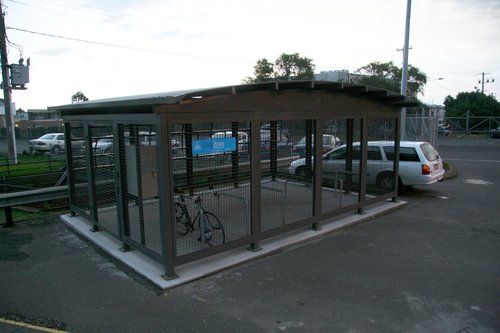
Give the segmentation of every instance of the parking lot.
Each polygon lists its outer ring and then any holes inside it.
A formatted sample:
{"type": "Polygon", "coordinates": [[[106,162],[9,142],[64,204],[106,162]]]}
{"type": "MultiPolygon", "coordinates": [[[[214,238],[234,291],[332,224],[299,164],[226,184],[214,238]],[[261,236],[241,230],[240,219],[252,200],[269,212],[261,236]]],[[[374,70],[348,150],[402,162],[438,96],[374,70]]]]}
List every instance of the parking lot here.
{"type": "MultiPolygon", "coordinates": [[[[458,142],[450,140],[437,146],[442,158],[456,168],[458,176],[427,187],[416,187],[401,198],[409,203],[404,208],[365,223],[286,250],[277,254],[228,269],[163,293],[103,255],[71,232],[55,218],[18,223],[13,229],[0,229],[0,317],[44,325],[73,332],[155,332],[159,331],[180,332],[217,331],[272,332],[290,331],[327,332],[500,332],[500,268],[498,256],[500,252],[500,172],[500,140],[458,142]]],[[[0,332],[14,332],[18,327],[0,322],[0,332]]]]}

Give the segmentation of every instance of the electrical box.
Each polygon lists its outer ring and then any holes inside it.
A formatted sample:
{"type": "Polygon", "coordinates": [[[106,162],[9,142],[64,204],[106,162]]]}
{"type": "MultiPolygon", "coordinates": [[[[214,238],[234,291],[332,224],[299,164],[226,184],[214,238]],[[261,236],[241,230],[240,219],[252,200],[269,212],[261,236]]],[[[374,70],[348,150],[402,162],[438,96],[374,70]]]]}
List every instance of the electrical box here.
{"type": "Polygon", "coordinates": [[[10,65],[11,71],[11,84],[13,88],[18,87],[24,87],[25,84],[29,82],[29,67],[21,64],[12,64],[10,65]]]}

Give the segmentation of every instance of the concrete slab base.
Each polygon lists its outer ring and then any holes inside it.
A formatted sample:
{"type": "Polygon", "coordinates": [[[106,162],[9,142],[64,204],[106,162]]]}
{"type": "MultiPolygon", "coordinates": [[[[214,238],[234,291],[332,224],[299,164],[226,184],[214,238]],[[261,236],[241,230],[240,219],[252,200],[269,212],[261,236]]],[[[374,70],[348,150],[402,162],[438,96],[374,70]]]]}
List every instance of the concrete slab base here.
{"type": "Polygon", "coordinates": [[[297,244],[320,237],[335,231],[370,220],[404,206],[407,202],[401,201],[396,202],[386,201],[365,208],[364,214],[348,213],[330,220],[321,221],[321,230],[299,229],[259,242],[261,250],[256,252],[249,251],[245,248],[234,249],[223,253],[175,267],[177,278],[170,280],[163,279],[164,271],[163,266],[138,251],[124,252],[120,250],[121,242],[106,232],[91,232],[92,224],[86,219],[79,216],[64,215],[60,216],[61,221],[78,234],[93,243],[103,251],[128,267],[160,289],[165,290],[203,277],[242,263],[280,251],[297,244]]]}

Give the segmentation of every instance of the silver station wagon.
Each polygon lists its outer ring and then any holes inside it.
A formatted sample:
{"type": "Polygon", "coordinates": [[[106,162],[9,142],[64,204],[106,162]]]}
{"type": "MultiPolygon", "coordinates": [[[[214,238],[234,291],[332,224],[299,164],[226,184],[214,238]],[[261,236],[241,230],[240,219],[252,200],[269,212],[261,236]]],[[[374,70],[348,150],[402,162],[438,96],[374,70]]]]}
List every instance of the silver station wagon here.
{"type": "MultiPolygon", "coordinates": [[[[445,172],[443,168],[443,161],[433,146],[426,142],[419,142],[401,141],[400,146],[399,181],[398,188],[400,192],[415,185],[422,185],[431,184],[436,182],[442,180],[445,172]]],[[[391,190],[394,188],[393,179],[394,143],[387,141],[374,141],[368,143],[367,178],[367,183],[376,185],[380,189],[391,190]]],[[[347,148],[345,144],[329,151],[323,155],[323,170],[324,176],[330,175],[336,177],[346,173],[346,168],[347,148]]],[[[357,174],[359,170],[360,144],[354,142],[352,156],[352,173],[353,181],[356,181],[357,174]]],[[[289,168],[289,173],[300,176],[305,176],[305,159],[301,158],[292,162],[289,168]]]]}

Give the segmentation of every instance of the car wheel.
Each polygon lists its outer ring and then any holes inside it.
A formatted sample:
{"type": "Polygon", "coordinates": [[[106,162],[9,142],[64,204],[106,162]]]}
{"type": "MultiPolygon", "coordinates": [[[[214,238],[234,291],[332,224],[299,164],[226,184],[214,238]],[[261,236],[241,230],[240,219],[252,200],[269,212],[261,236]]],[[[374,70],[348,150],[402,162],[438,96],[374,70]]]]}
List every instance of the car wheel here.
{"type": "Polygon", "coordinates": [[[387,191],[393,191],[394,189],[394,177],[392,173],[383,173],[377,177],[377,187],[380,189],[387,191]]]}
{"type": "Polygon", "coordinates": [[[295,175],[296,175],[303,178],[306,177],[306,168],[304,167],[300,167],[296,169],[295,175]]]}
{"type": "Polygon", "coordinates": [[[61,153],[61,148],[58,146],[54,146],[52,149],[52,153],[57,155],[61,153]]]}

